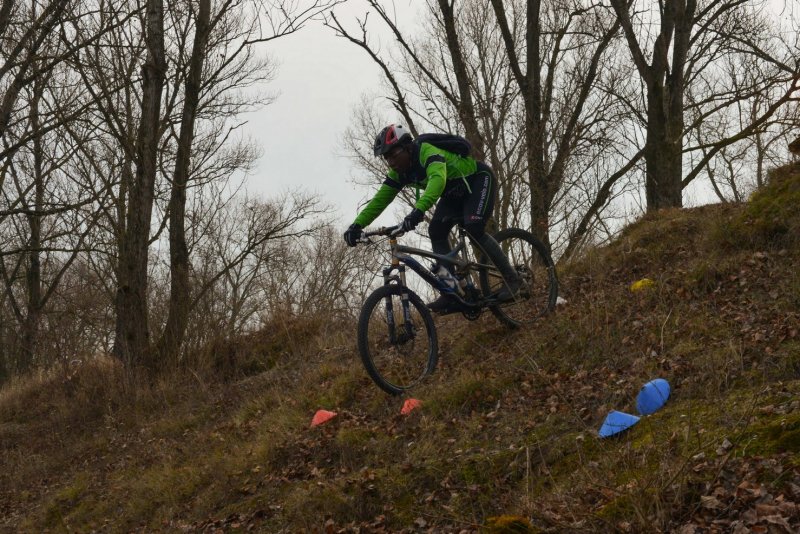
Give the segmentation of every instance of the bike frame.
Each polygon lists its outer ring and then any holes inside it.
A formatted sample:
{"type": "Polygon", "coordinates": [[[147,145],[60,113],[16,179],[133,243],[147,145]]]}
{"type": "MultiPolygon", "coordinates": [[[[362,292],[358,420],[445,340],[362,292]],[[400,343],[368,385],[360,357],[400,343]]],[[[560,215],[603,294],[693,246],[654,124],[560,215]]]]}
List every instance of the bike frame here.
{"type": "MultiPolygon", "coordinates": [[[[398,244],[398,236],[392,233],[388,234],[391,256],[391,264],[382,269],[384,286],[394,283],[400,286],[400,293],[405,331],[398,335],[396,331],[396,324],[391,299],[387,297],[385,301],[385,309],[390,345],[402,344],[414,338],[414,326],[411,316],[409,301],[409,290],[406,284],[406,266],[416,273],[426,282],[442,294],[449,294],[463,306],[465,310],[479,310],[492,303],[493,299],[480,298],[477,302],[468,302],[461,297],[454,287],[450,287],[411,255],[448,262],[467,275],[474,269],[480,268],[498,272],[494,265],[468,261],[460,257],[460,252],[467,246],[466,230],[458,225],[458,238],[456,246],[449,254],[442,255],[426,250],[398,244]]],[[[387,235],[388,228],[382,228],[375,232],[367,233],[366,238],[375,235],[387,235]]],[[[467,283],[472,284],[470,279],[467,283]]]]}
{"type": "MultiPolygon", "coordinates": [[[[382,270],[384,286],[396,281],[404,290],[407,288],[405,275],[407,266],[416,273],[431,286],[442,294],[450,294],[463,305],[471,307],[479,307],[483,304],[470,303],[466,301],[452,288],[410,255],[413,255],[448,262],[462,272],[468,272],[476,268],[483,268],[494,271],[498,270],[492,265],[468,261],[461,258],[460,253],[466,246],[467,242],[464,229],[458,226],[459,236],[458,241],[454,249],[446,255],[442,255],[426,250],[398,244],[396,236],[389,236],[391,255],[391,264],[382,270]],[[397,274],[391,274],[397,270],[397,274]]],[[[403,290],[404,309],[406,309],[407,294],[403,290]]]]}

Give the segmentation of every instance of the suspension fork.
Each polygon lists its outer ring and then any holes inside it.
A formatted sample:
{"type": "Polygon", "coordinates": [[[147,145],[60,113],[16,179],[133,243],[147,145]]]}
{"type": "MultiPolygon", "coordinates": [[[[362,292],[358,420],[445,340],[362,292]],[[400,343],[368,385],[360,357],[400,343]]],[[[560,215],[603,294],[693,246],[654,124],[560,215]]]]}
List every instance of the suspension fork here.
{"type": "MultiPolygon", "coordinates": [[[[410,339],[413,335],[413,326],[411,318],[410,304],[408,290],[406,284],[405,265],[400,263],[399,259],[396,253],[397,239],[392,236],[389,241],[392,252],[391,265],[383,270],[384,285],[389,285],[393,280],[397,281],[401,289],[401,302],[403,317],[403,321],[405,328],[405,335],[400,335],[401,339],[410,339]],[[391,274],[396,271],[396,275],[391,274]]],[[[389,338],[390,344],[396,344],[398,341],[394,313],[392,307],[391,296],[385,297],[385,307],[387,323],[389,330],[389,338]]]]}

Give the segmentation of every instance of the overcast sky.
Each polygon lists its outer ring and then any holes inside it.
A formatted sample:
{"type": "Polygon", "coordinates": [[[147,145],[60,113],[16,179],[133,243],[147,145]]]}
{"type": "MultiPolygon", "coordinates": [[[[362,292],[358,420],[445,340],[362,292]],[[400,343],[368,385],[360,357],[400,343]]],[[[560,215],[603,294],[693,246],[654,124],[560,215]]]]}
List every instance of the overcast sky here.
{"type": "MultiPolygon", "coordinates": [[[[318,194],[336,209],[344,228],[354,219],[360,203],[371,197],[375,189],[353,185],[351,178],[355,171],[348,159],[336,155],[338,142],[343,132],[350,124],[350,117],[362,94],[375,92],[381,88],[380,70],[364,51],[317,22],[311,22],[302,31],[267,44],[268,54],[280,63],[275,79],[264,88],[268,91],[279,93],[277,100],[258,113],[248,114],[246,132],[263,148],[263,155],[254,171],[247,179],[247,190],[270,198],[287,189],[299,187],[318,194]]],[[[348,28],[356,28],[355,17],[362,17],[367,10],[364,0],[350,0],[334,10],[339,20],[348,28]]],[[[397,0],[398,19],[401,23],[412,19],[418,7],[411,7],[411,0],[397,0]]],[[[378,222],[394,223],[395,216],[388,210],[378,222]]],[[[371,24],[384,35],[375,35],[385,42],[389,41],[386,32],[376,24],[371,24]]],[[[373,13],[369,22],[378,22],[373,13]]]]}

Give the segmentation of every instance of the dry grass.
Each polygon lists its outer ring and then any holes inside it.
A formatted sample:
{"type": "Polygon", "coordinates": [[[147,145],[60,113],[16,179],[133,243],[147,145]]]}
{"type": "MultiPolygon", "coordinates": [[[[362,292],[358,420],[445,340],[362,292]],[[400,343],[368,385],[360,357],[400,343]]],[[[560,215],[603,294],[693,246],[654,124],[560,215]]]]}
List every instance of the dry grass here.
{"type": "Polygon", "coordinates": [[[42,376],[5,386],[0,392],[0,489],[1,529],[86,531],[229,530],[247,526],[262,532],[343,530],[536,532],[667,531],[704,520],[706,498],[734,466],[741,470],[754,458],[769,458],[784,470],[758,479],[775,494],[797,477],[797,462],[785,454],[800,452],[800,419],[796,418],[800,368],[798,242],[777,227],[796,228],[800,203],[793,204],[794,171],[786,171],[750,204],[669,211],[648,216],[626,230],[616,243],[560,269],[567,306],[527,331],[507,331],[487,316],[472,324],[454,316],[438,319],[442,360],[436,374],[414,393],[424,406],[407,417],[398,413],[403,400],[386,396],[370,383],[357,358],[353,324],[330,324],[323,318],[294,319],[232,344],[217,343],[192,361],[192,373],[180,368],[156,384],[130,383],[111,360],[88,363],[66,376],[42,376]],[[669,380],[674,394],[667,406],[618,438],[598,441],[596,431],[610,408],[635,413],[635,395],[642,384],[658,375],[669,380]],[[339,417],[321,428],[308,428],[312,414],[320,408],[336,410],[339,417]],[[644,276],[656,281],[651,290],[632,294],[629,284],[644,276]],[[774,225],[776,208],[783,223],[774,225]]]}

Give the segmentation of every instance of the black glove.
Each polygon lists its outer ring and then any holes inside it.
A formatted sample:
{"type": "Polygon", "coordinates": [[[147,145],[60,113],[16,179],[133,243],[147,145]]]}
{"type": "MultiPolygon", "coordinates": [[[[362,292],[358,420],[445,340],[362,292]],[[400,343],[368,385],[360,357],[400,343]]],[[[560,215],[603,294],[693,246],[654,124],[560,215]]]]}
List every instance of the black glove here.
{"type": "Polygon", "coordinates": [[[412,230],[422,221],[424,217],[424,213],[419,209],[415,208],[405,217],[401,225],[401,227],[404,232],[408,232],[412,230]]]}
{"type": "Polygon", "coordinates": [[[360,225],[353,223],[348,228],[343,237],[348,246],[352,247],[356,246],[358,241],[362,236],[363,233],[360,225]]]}

